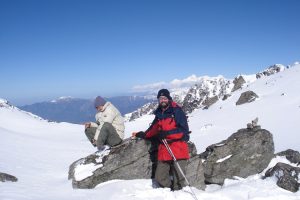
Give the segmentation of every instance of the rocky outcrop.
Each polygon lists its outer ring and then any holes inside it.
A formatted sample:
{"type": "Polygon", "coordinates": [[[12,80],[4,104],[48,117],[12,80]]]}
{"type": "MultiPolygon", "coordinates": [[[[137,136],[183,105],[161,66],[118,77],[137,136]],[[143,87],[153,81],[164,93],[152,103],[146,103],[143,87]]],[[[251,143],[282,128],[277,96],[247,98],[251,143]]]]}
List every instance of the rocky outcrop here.
{"type": "Polygon", "coordinates": [[[300,165],[300,153],[297,151],[291,150],[293,149],[288,149],[288,150],[277,153],[276,156],[285,156],[287,159],[288,160],[292,163],[294,163],[300,165]]]}
{"type": "Polygon", "coordinates": [[[270,161],[274,155],[274,146],[272,134],[268,131],[260,128],[260,125],[253,128],[241,129],[235,133],[231,135],[228,139],[218,143],[209,146],[204,153],[202,153],[200,157],[204,159],[204,169],[205,181],[208,183],[219,184],[223,185],[225,178],[232,178],[235,176],[242,177],[246,177],[262,172],[268,165],[270,161]]]}
{"type": "MultiPolygon", "coordinates": [[[[73,163],[69,169],[69,179],[72,179],[72,184],[74,188],[93,188],[100,183],[110,180],[117,179],[129,180],[134,179],[150,179],[153,175],[155,168],[156,154],[157,154],[155,146],[148,141],[142,140],[135,140],[127,139],[120,145],[109,150],[104,151],[92,154],[73,163]]],[[[200,189],[205,189],[204,178],[204,172],[201,160],[197,154],[194,144],[189,142],[190,154],[191,158],[188,162],[186,175],[191,185],[200,189]]]]}
{"type": "Polygon", "coordinates": [[[240,97],[236,103],[236,105],[241,105],[243,104],[252,102],[256,100],[259,96],[255,93],[252,91],[245,91],[247,92],[243,92],[240,97]]]}
{"type": "Polygon", "coordinates": [[[15,176],[5,173],[0,172],[0,181],[3,182],[7,182],[8,181],[13,182],[17,182],[18,180],[15,176]]]}
{"type": "Polygon", "coordinates": [[[157,102],[150,102],[152,103],[148,103],[137,110],[131,113],[129,117],[128,115],[129,120],[127,121],[132,121],[144,115],[148,114],[152,114],[155,109],[157,108],[158,104],[157,102]]]}
{"type": "Polygon", "coordinates": [[[288,190],[292,192],[296,192],[299,190],[300,182],[299,178],[300,176],[300,168],[298,167],[294,167],[290,165],[283,163],[278,163],[272,168],[271,168],[265,173],[265,177],[275,177],[277,180],[277,185],[282,188],[288,190]]]}
{"type": "Polygon", "coordinates": [[[216,102],[217,102],[217,100],[222,98],[230,93],[232,86],[232,82],[222,77],[217,77],[215,78],[203,78],[199,83],[192,87],[190,89],[186,95],[184,99],[182,108],[186,113],[190,113],[196,109],[199,108],[207,108],[216,102]]]}
{"type": "Polygon", "coordinates": [[[287,68],[283,65],[279,64],[274,64],[276,65],[273,65],[269,67],[265,70],[256,74],[256,78],[258,79],[263,77],[265,76],[269,76],[274,74],[285,70],[287,68]]]}
{"type": "Polygon", "coordinates": [[[234,86],[231,92],[233,92],[237,90],[242,88],[243,84],[247,83],[246,82],[244,78],[242,77],[244,76],[239,76],[235,78],[233,82],[234,86]]]}
{"type": "Polygon", "coordinates": [[[203,103],[204,109],[208,109],[208,108],[219,100],[218,96],[213,96],[215,97],[207,98],[203,103]]]}

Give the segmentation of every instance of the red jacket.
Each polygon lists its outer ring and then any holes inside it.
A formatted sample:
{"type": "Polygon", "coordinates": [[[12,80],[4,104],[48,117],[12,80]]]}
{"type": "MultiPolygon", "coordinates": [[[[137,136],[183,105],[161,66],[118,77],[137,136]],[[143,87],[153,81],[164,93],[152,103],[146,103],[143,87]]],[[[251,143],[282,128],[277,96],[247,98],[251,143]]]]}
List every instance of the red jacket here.
{"type": "MultiPolygon", "coordinates": [[[[159,136],[158,134],[166,134],[165,139],[167,140],[170,147],[176,159],[180,160],[181,159],[189,159],[189,151],[188,147],[187,142],[183,140],[184,132],[189,132],[187,122],[187,118],[182,110],[175,102],[171,102],[171,104],[167,110],[163,111],[160,107],[154,112],[155,118],[152,123],[152,124],[145,133],[145,138],[148,139],[152,137],[159,136]]],[[[167,149],[163,143],[161,142],[158,147],[158,161],[166,161],[173,160],[167,149]]]]}

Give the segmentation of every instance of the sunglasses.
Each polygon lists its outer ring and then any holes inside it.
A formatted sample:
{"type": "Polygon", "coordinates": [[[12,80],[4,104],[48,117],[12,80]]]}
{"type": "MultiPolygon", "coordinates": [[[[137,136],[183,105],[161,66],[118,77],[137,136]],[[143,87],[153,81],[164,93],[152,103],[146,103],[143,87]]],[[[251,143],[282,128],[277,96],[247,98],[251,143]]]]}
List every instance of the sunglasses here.
{"type": "Polygon", "coordinates": [[[168,98],[164,96],[160,96],[159,99],[159,101],[168,101],[169,99],[168,98]]]}

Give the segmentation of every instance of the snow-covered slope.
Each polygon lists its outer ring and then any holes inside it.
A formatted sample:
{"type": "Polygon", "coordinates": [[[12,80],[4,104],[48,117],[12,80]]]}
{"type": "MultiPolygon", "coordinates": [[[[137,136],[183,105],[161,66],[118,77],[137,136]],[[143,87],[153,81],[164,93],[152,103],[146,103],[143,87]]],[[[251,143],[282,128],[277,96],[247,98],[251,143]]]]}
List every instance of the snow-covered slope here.
{"type": "Polygon", "coordinates": [[[192,138],[197,144],[198,150],[202,151],[209,144],[222,140],[241,127],[246,127],[246,124],[258,116],[259,120],[259,124],[265,129],[269,130],[274,135],[275,149],[276,152],[284,150],[288,148],[292,148],[299,151],[300,150],[299,135],[300,128],[298,125],[300,117],[300,64],[291,68],[279,73],[259,79],[241,90],[235,92],[230,98],[225,101],[220,101],[215,104],[208,110],[198,110],[192,113],[190,120],[190,125],[193,131],[192,138]],[[249,90],[254,91],[259,97],[259,99],[251,103],[236,106],[236,103],[242,92],[248,91],[249,90]]]}
{"type": "MultiPolygon", "coordinates": [[[[17,183],[0,183],[0,199],[12,199],[16,200],[31,199],[56,199],[65,200],[88,199],[115,199],[133,200],[142,199],[150,200],[170,199],[189,200],[193,199],[186,187],[181,191],[172,192],[167,188],[152,189],[151,180],[133,180],[129,181],[119,180],[110,181],[99,185],[93,190],[72,190],[71,181],[67,181],[69,165],[74,161],[95,151],[84,136],[83,126],[65,123],[51,123],[31,115],[12,106],[7,101],[0,99],[0,105],[0,162],[0,171],[14,175],[19,179],[17,183]]],[[[188,122],[192,131],[191,140],[196,144],[199,154],[209,145],[225,139],[238,129],[245,127],[247,123],[258,116],[261,127],[273,132],[276,152],[290,148],[300,151],[299,134],[300,128],[297,124],[300,118],[300,64],[272,76],[264,76],[242,89],[237,91],[225,101],[220,101],[213,105],[207,110],[196,110],[192,112],[188,122]],[[236,106],[235,104],[241,93],[248,90],[252,90],[259,95],[259,99],[251,103],[236,106]]],[[[268,178],[264,180],[260,179],[261,173],[244,179],[226,180],[224,186],[209,185],[205,191],[193,189],[199,199],[229,200],[264,199],[273,200],[277,199],[286,200],[300,200],[300,191],[292,193],[278,187],[275,180],[268,178]]],[[[136,120],[126,123],[126,136],[130,136],[133,131],[145,130],[153,119],[153,115],[146,115],[136,120]]],[[[271,162],[270,167],[279,161],[288,162],[285,158],[278,157],[271,162]]]]}
{"type": "Polygon", "coordinates": [[[6,100],[0,99],[0,133],[1,137],[0,142],[0,172],[11,174],[18,178],[18,182],[14,183],[0,183],[0,199],[61,199],[68,199],[73,193],[76,197],[76,193],[71,187],[71,183],[67,181],[69,165],[75,160],[88,154],[95,150],[85,140],[82,126],[64,123],[51,123],[21,110],[9,104],[6,100]]]}

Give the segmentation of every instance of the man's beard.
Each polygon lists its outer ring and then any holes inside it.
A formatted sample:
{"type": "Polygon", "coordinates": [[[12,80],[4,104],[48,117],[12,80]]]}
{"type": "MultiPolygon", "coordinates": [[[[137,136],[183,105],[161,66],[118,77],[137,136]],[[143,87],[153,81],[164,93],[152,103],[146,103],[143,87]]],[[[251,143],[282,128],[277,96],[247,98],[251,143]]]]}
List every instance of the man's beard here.
{"type": "Polygon", "coordinates": [[[169,105],[169,103],[167,102],[163,102],[158,105],[163,109],[167,108],[169,105]]]}

